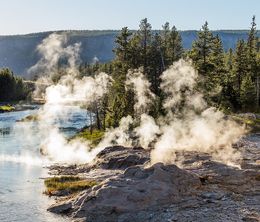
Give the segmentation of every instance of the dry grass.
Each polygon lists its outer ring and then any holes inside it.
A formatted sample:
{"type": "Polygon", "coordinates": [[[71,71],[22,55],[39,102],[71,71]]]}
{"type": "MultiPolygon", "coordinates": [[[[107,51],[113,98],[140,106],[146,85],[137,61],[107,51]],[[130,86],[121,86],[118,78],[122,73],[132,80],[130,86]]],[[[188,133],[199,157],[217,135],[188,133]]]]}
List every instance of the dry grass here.
{"type": "Polygon", "coordinates": [[[55,192],[60,191],[60,192],[65,191],[68,193],[73,193],[81,191],[92,187],[98,184],[97,183],[96,181],[92,181],[86,180],[76,176],[63,176],[59,177],[53,177],[45,179],[44,183],[46,187],[46,189],[44,193],[48,195],[53,195],[55,192]]]}
{"type": "Polygon", "coordinates": [[[39,120],[39,116],[37,115],[29,115],[18,121],[19,122],[32,122],[30,121],[34,122],[32,121],[38,121],[39,120]]]}

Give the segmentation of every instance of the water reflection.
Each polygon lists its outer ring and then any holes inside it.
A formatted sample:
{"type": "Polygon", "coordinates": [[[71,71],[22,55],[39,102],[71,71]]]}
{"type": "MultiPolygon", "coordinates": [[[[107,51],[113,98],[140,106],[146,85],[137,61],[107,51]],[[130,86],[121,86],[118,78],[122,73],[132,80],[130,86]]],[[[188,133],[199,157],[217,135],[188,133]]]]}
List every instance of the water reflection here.
{"type": "MultiPolygon", "coordinates": [[[[8,113],[1,113],[0,116],[0,196],[0,221],[3,222],[22,221],[31,222],[47,222],[66,221],[66,219],[47,212],[46,208],[51,204],[52,200],[42,194],[43,190],[44,190],[42,178],[47,177],[47,172],[42,166],[49,163],[42,159],[39,153],[39,145],[42,139],[38,129],[37,122],[15,122],[27,116],[35,114],[38,110],[28,110],[26,111],[8,113]]],[[[68,136],[72,135],[87,123],[87,113],[82,110],[72,110],[71,113],[66,119],[59,119],[56,124],[58,124],[61,131],[68,136]]]]}

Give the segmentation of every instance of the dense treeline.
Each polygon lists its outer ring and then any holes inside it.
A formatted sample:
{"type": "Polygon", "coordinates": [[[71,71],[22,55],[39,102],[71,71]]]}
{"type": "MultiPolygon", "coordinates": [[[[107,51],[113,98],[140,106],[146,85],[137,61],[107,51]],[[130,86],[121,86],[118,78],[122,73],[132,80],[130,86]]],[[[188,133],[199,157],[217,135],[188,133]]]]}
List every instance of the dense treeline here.
{"type": "Polygon", "coordinates": [[[127,27],[123,27],[116,39],[116,46],[114,50],[115,58],[112,62],[104,64],[81,65],[80,68],[82,75],[92,75],[100,71],[104,71],[112,75],[114,82],[108,94],[99,105],[95,106],[95,113],[98,114],[98,127],[117,126],[121,118],[127,115],[135,116],[133,105],[134,107],[133,91],[126,91],[125,84],[126,77],[128,70],[141,69],[151,84],[151,90],[156,96],[153,109],[151,109],[150,114],[155,117],[164,112],[161,103],[164,96],[160,90],[160,77],[163,71],[167,69],[174,61],[178,61],[181,58],[188,59],[192,59],[194,66],[198,71],[201,77],[198,83],[198,89],[204,93],[206,100],[209,104],[225,111],[240,112],[250,111],[255,112],[259,112],[260,98],[260,82],[259,78],[260,72],[260,43],[256,31],[255,17],[253,17],[247,41],[239,40],[234,51],[231,49],[225,52],[220,38],[217,34],[215,37],[209,29],[207,21],[198,33],[197,39],[194,41],[191,49],[186,51],[183,49],[181,36],[175,26],[171,27],[169,23],[165,23],[160,31],[153,31],[150,23],[144,18],[140,23],[139,30],[135,32],[130,31],[127,27]]]}
{"type": "Polygon", "coordinates": [[[0,101],[2,102],[23,100],[27,98],[29,91],[28,87],[26,85],[20,77],[14,76],[14,75],[10,69],[5,68],[0,70],[0,101]]]}
{"type": "MultiPolygon", "coordinates": [[[[135,116],[134,107],[134,94],[132,90],[126,90],[125,82],[127,78],[127,72],[130,70],[141,70],[149,81],[151,91],[156,95],[153,106],[148,113],[155,118],[163,114],[164,111],[161,105],[165,95],[160,90],[161,75],[168,67],[181,58],[187,59],[191,59],[200,76],[198,84],[198,90],[202,91],[206,99],[209,104],[225,111],[242,112],[249,111],[258,112],[260,104],[260,84],[259,80],[260,70],[260,43],[256,31],[255,17],[253,17],[247,40],[238,40],[235,50],[224,51],[222,42],[219,36],[214,34],[209,28],[207,21],[198,33],[197,38],[193,43],[190,50],[184,50],[180,33],[175,26],[171,27],[169,23],[165,23],[160,30],[154,31],[147,19],[141,20],[138,31],[131,31],[125,26],[117,36],[115,41],[116,45],[114,49],[115,59],[109,63],[99,64],[97,60],[95,64],[82,64],[79,68],[82,76],[94,74],[103,71],[111,75],[114,80],[108,94],[100,101],[96,101],[91,108],[96,118],[97,128],[104,128],[112,126],[118,126],[121,118],[128,115],[135,116]]],[[[24,99],[28,92],[27,87],[20,78],[14,77],[13,73],[7,69],[0,70],[0,101],[24,99]]]]}
{"type": "Polygon", "coordinates": [[[256,30],[255,17],[253,17],[247,41],[239,40],[237,43],[235,51],[231,49],[227,52],[224,52],[221,40],[218,36],[213,36],[208,27],[207,21],[202,27],[197,39],[193,44],[192,49],[187,54],[192,60],[200,75],[204,76],[204,90],[208,96],[208,101],[219,107],[230,109],[233,111],[252,111],[256,112],[259,111],[259,104],[260,106],[259,96],[260,54],[259,49],[259,40],[256,35],[256,30]]]}

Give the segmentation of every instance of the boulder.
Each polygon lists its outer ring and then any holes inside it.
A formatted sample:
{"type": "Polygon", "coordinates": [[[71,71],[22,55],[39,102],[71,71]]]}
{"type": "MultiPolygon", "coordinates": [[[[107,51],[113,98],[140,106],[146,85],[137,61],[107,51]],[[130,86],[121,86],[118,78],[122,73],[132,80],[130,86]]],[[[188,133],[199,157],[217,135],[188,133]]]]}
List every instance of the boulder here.
{"type": "Polygon", "coordinates": [[[179,168],[174,165],[163,165],[162,163],[158,163],[148,168],[145,168],[141,166],[130,167],[126,169],[123,175],[105,180],[105,181],[89,190],[85,191],[80,197],[73,202],[72,206],[73,216],[76,218],[86,218],[86,221],[116,221],[116,218],[121,214],[128,213],[132,213],[151,208],[151,207],[174,203],[181,200],[184,196],[191,195],[201,184],[200,180],[197,176],[179,168]]]}
{"type": "Polygon", "coordinates": [[[131,166],[140,165],[144,164],[150,160],[148,151],[140,147],[128,148],[129,147],[117,146],[110,146],[112,147],[107,147],[99,153],[98,154],[94,160],[92,164],[92,168],[114,169],[125,169],[131,166]]]}
{"type": "Polygon", "coordinates": [[[63,214],[68,213],[68,212],[71,208],[72,206],[72,202],[70,201],[66,202],[62,202],[56,203],[50,206],[47,210],[50,212],[58,214],[63,214]]]}

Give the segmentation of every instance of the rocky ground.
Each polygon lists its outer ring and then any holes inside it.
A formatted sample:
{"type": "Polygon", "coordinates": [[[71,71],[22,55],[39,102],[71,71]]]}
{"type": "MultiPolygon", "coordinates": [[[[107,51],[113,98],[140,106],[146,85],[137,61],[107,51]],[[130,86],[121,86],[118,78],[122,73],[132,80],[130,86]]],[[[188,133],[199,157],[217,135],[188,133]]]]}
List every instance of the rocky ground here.
{"type": "Polygon", "coordinates": [[[109,222],[144,222],[149,221],[153,222],[190,221],[211,221],[215,222],[224,221],[260,221],[260,135],[253,135],[243,139],[233,146],[242,152],[241,169],[233,167],[211,160],[211,156],[206,153],[186,152],[176,153],[180,158],[180,168],[175,165],[165,165],[161,163],[149,166],[149,152],[141,148],[129,148],[118,146],[108,147],[101,152],[91,164],[67,166],[53,166],[49,169],[51,174],[60,175],[79,175],[85,178],[98,181],[98,185],[75,195],[57,198],[57,203],[49,207],[50,212],[67,215],[74,221],[109,222]]]}

